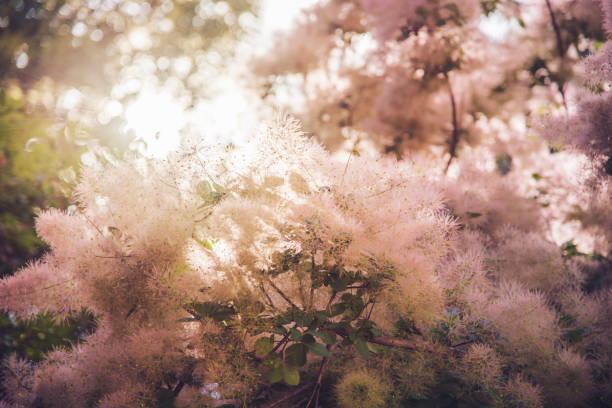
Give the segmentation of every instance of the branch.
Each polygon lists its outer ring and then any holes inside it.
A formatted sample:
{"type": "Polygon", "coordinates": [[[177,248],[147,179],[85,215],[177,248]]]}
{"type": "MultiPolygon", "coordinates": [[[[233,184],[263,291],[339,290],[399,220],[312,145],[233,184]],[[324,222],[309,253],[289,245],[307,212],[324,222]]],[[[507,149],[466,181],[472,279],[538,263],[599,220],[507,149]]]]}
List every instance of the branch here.
{"type": "Polygon", "coordinates": [[[326,306],[326,310],[330,311],[330,307],[338,292],[334,290],[333,289],[332,295],[331,295],[329,300],[326,306]]]}
{"type": "Polygon", "coordinates": [[[95,255],[93,256],[97,258],[110,259],[117,259],[130,258],[134,256],[130,255],[125,255],[107,256],[99,255],[95,255]]]}
{"type": "Polygon", "coordinates": [[[179,380],[174,389],[173,392],[174,397],[178,396],[180,392],[183,388],[185,384],[182,380],[179,380]]]}
{"type": "MultiPolygon", "coordinates": [[[[319,408],[319,398],[321,386],[323,372],[325,368],[326,364],[328,360],[327,356],[322,359],[322,360],[318,374],[317,379],[315,386],[306,406],[306,408],[309,408],[312,401],[316,394],[315,408],[319,408]]],[[[328,352],[330,350],[330,346],[328,344],[327,348],[328,352]]]]}
{"type": "MultiPolygon", "coordinates": [[[[562,38],[560,28],[558,24],[551,5],[549,0],[545,0],[546,5],[549,13],[555,34],[556,38],[557,48],[558,53],[561,59],[561,67],[563,67],[564,58],[565,54],[565,49],[562,38]]],[[[559,91],[562,97],[564,107],[567,113],[568,109],[564,87],[561,83],[558,83],[559,87],[559,91]]]]}
{"type": "Polygon", "coordinates": [[[373,302],[372,300],[372,306],[369,312],[367,319],[370,320],[370,318],[372,314],[376,301],[375,299],[373,302]]]}
{"type": "Polygon", "coordinates": [[[315,384],[316,383],[312,382],[303,385],[292,392],[286,395],[282,398],[273,402],[270,404],[263,407],[264,408],[275,408],[294,397],[305,391],[315,384]]]}
{"type": "Polygon", "coordinates": [[[296,304],[292,302],[290,298],[284,294],[281,289],[276,286],[271,279],[268,278],[268,282],[273,289],[288,303],[293,307],[299,310],[301,310],[296,304]]]}
{"type": "Polygon", "coordinates": [[[400,348],[414,350],[430,351],[431,347],[425,343],[413,341],[404,339],[389,337],[380,336],[367,340],[371,343],[387,346],[400,348]]]}
{"type": "Polygon", "coordinates": [[[457,116],[456,102],[450,79],[447,72],[444,75],[446,79],[448,86],[451,105],[452,111],[452,122],[453,128],[450,143],[449,149],[450,157],[448,161],[445,169],[445,173],[447,173],[450,165],[454,157],[456,157],[456,151],[459,141],[459,130],[457,116]]]}
{"type": "Polygon", "coordinates": [[[279,347],[285,343],[288,339],[291,333],[289,330],[284,336],[273,348],[264,358],[272,354],[277,351],[279,347]]]}
{"type": "Polygon", "coordinates": [[[551,20],[555,34],[557,43],[557,49],[560,57],[563,58],[565,54],[565,52],[561,35],[560,29],[557,22],[551,5],[549,0],[545,0],[546,5],[551,18],[551,20]]]}
{"type": "Polygon", "coordinates": [[[263,282],[260,282],[258,286],[259,288],[265,296],[268,301],[270,306],[275,310],[278,310],[274,304],[271,298],[265,289],[263,282]]]}
{"type": "Polygon", "coordinates": [[[314,299],[314,295],[315,289],[313,283],[313,278],[315,277],[316,271],[315,257],[316,251],[316,247],[311,254],[311,262],[312,266],[311,277],[311,284],[310,291],[308,308],[311,309],[313,308],[314,299]]]}
{"type": "Polygon", "coordinates": [[[101,236],[104,236],[103,232],[84,212],[79,209],[78,209],[80,214],[92,225],[101,236]]]}
{"type": "Polygon", "coordinates": [[[240,407],[244,406],[242,401],[237,399],[225,399],[221,400],[215,400],[210,406],[213,408],[217,408],[226,406],[230,405],[234,407],[240,407]]]}
{"type": "Polygon", "coordinates": [[[474,342],[474,340],[468,340],[463,342],[450,346],[451,349],[455,349],[455,348],[470,344],[474,342]]]}
{"type": "MultiPolygon", "coordinates": [[[[428,351],[432,351],[432,347],[426,343],[422,342],[398,338],[382,336],[367,339],[368,342],[381,345],[406,349],[413,350],[428,351]]],[[[348,335],[347,330],[340,328],[334,329],[328,329],[343,337],[347,337],[348,335]]]]}

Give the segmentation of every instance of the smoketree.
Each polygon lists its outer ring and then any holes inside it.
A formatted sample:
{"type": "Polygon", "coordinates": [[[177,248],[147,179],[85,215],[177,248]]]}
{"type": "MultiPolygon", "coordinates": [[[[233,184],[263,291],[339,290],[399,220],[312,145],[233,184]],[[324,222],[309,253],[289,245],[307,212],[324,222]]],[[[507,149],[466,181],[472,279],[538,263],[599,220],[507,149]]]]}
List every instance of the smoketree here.
{"type": "Polygon", "coordinates": [[[7,393],[0,405],[8,407],[84,407],[305,406],[372,407],[433,406],[562,407],[610,406],[611,332],[609,274],[610,266],[610,48],[604,37],[612,25],[608,1],[457,1],[329,0],[307,10],[292,32],[280,37],[274,51],[253,60],[253,83],[260,81],[265,102],[277,103],[285,89],[301,96],[302,106],[290,106],[312,136],[305,135],[296,119],[278,114],[235,144],[193,134],[165,156],[153,158],[134,152],[118,157],[105,148],[92,149],[85,157],[69,211],[47,209],[37,218],[37,233],[52,249],[47,255],[0,282],[0,308],[23,318],[48,310],[60,318],[85,306],[99,318],[97,329],[80,345],[52,351],[37,365],[13,358],[3,367],[7,393]],[[482,18],[495,14],[513,28],[504,42],[482,32],[482,18]]]}

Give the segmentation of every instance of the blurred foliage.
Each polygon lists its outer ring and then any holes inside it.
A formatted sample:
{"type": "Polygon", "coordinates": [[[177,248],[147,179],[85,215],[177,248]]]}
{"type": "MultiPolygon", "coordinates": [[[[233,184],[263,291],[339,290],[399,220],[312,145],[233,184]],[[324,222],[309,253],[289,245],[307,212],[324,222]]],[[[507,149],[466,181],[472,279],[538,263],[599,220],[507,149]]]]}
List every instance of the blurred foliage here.
{"type": "Polygon", "coordinates": [[[127,55],[132,56],[145,51],[149,54],[172,57],[211,47],[216,40],[229,37],[234,38],[243,32],[238,20],[241,14],[253,10],[253,0],[204,1],[184,0],[119,1],[103,0],[10,0],[0,3],[0,78],[15,77],[23,84],[29,84],[45,75],[59,81],[91,86],[110,85],[117,72],[112,70],[127,65],[125,59],[119,63],[115,57],[127,55]],[[145,35],[140,38],[129,37],[136,29],[142,29],[137,33],[145,35]],[[21,54],[27,55],[27,59],[18,60],[21,54]]]}
{"type": "Polygon", "coordinates": [[[84,310],[62,321],[57,321],[50,313],[40,313],[36,318],[29,320],[14,319],[11,315],[0,315],[0,355],[7,355],[14,352],[17,357],[37,362],[41,360],[45,353],[55,348],[62,347],[66,348],[79,341],[81,337],[91,332],[95,327],[95,321],[93,315],[84,310]]]}
{"type": "Polygon", "coordinates": [[[44,80],[47,95],[36,102],[48,110],[74,120],[89,122],[104,133],[108,120],[98,121],[100,111],[107,100],[128,101],[146,85],[164,86],[169,80],[174,90],[179,87],[192,98],[201,93],[207,82],[192,75],[209,76],[214,65],[222,66],[232,52],[234,41],[245,32],[245,28],[253,18],[255,0],[159,0],[141,1],[119,0],[10,0],[0,2],[0,83],[8,78],[16,79],[24,89],[35,88],[44,80]],[[62,92],[72,88],[79,91],[83,96],[76,112],[69,112],[75,108],[62,106],[62,92]],[[205,53],[214,50],[214,58],[203,58],[205,53]]]}
{"type": "MultiPolygon", "coordinates": [[[[168,0],[134,1],[120,0],[2,0],[0,8],[0,277],[9,276],[28,262],[43,255],[48,246],[35,235],[34,223],[37,212],[48,207],[65,208],[69,205],[70,187],[76,179],[80,157],[89,143],[100,143],[119,151],[127,149],[131,136],[121,132],[121,119],[117,117],[100,120],[99,112],[104,101],[116,100],[124,102],[138,95],[139,88],[117,92],[117,84],[134,79],[132,65],[144,60],[158,62],[161,57],[169,67],[154,69],[153,78],[160,82],[182,83],[181,88],[190,92],[200,86],[186,75],[178,77],[171,67],[176,58],[196,55],[215,48],[221,56],[232,49],[227,44],[244,32],[239,18],[253,10],[254,0],[202,1],[168,0]],[[78,96],[76,103],[66,100],[66,91],[78,96]]],[[[81,311],[58,323],[52,315],[43,312],[29,321],[15,320],[8,314],[0,313],[0,361],[11,354],[38,362],[44,353],[56,347],[68,347],[95,328],[94,316],[86,311],[81,311]]],[[[139,77],[141,71],[136,69],[141,86],[152,78],[139,77]]]]}
{"type": "Polygon", "coordinates": [[[76,166],[81,149],[74,145],[64,136],[70,130],[63,126],[52,126],[52,122],[41,113],[29,113],[23,101],[21,89],[14,85],[7,90],[0,90],[0,189],[3,193],[0,198],[0,276],[9,275],[30,259],[40,256],[47,246],[37,237],[33,228],[34,219],[37,209],[51,206],[67,207],[67,184],[59,177],[73,173],[72,166],[76,166]]]}

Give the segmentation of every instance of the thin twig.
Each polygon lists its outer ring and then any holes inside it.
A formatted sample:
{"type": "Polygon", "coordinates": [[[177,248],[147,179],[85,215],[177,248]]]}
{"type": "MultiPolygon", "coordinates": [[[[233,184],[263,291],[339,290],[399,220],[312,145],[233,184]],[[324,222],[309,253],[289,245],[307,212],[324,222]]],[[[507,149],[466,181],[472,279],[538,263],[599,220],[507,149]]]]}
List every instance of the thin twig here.
{"type": "Polygon", "coordinates": [[[230,405],[234,407],[240,407],[244,406],[242,401],[237,399],[225,399],[221,400],[216,400],[209,405],[213,408],[217,408],[222,407],[229,405],[230,405]]]}
{"type": "Polygon", "coordinates": [[[326,310],[329,310],[330,307],[338,292],[334,290],[331,295],[326,307],[326,310]]]}
{"type": "Polygon", "coordinates": [[[97,258],[110,259],[117,259],[130,258],[134,256],[130,255],[123,255],[109,256],[95,255],[93,256],[97,258]]]}
{"type": "Polygon", "coordinates": [[[84,218],[94,227],[101,236],[104,236],[103,232],[84,212],[79,209],[79,211],[84,218]]]}
{"type": "Polygon", "coordinates": [[[453,128],[450,143],[449,149],[450,157],[448,161],[445,169],[445,173],[447,173],[450,165],[454,157],[456,157],[456,151],[459,141],[459,130],[457,116],[456,102],[450,79],[448,73],[444,73],[448,87],[452,111],[452,122],[453,128]]]}
{"type": "MultiPolygon", "coordinates": [[[[271,354],[272,354],[278,350],[278,348],[286,342],[287,342],[291,332],[289,330],[285,335],[273,348],[266,356],[266,357],[271,354]]],[[[265,360],[265,357],[264,358],[265,360]]]]}
{"type": "Polygon", "coordinates": [[[401,182],[400,182],[380,191],[379,191],[368,196],[365,197],[367,198],[371,198],[379,196],[391,191],[395,188],[400,187],[408,182],[410,180],[405,180],[401,182]]]}
{"type": "Polygon", "coordinates": [[[265,296],[269,303],[269,304],[273,309],[278,310],[274,304],[271,298],[265,289],[263,282],[260,282],[259,286],[258,286],[259,288],[265,296]]]}
{"type": "MultiPolygon", "coordinates": [[[[367,339],[368,342],[381,345],[400,348],[413,350],[430,351],[432,350],[431,346],[423,342],[413,341],[406,339],[382,336],[372,337],[374,338],[367,339]]],[[[332,331],[337,334],[343,337],[347,337],[348,333],[345,329],[339,328],[329,328],[328,330],[332,331]]]]}
{"type": "Polygon", "coordinates": [[[352,149],[347,160],[343,173],[341,180],[341,181],[340,185],[342,186],[344,179],[346,173],[351,159],[352,157],[353,152],[352,149]]]}
{"type": "Polygon", "coordinates": [[[557,45],[557,49],[560,57],[563,58],[565,54],[565,52],[561,35],[560,29],[557,22],[551,5],[549,0],[545,0],[546,5],[551,18],[551,20],[556,37],[557,45]]]}
{"type": "Polygon", "coordinates": [[[311,272],[311,283],[308,309],[312,309],[314,301],[314,293],[315,289],[313,283],[313,278],[315,277],[316,269],[315,260],[316,250],[315,248],[311,254],[312,271],[311,272]]]}
{"type": "Polygon", "coordinates": [[[369,321],[372,314],[373,310],[375,306],[376,301],[375,300],[372,302],[372,306],[368,314],[367,320],[368,319],[369,321]]]}
{"type": "Polygon", "coordinates": [[[174,397],[178,396],[183,387],[184,387],[185,383],[181,380],[179,380],[173,391],[173,393],[174,397]]]}
{"type": "MultiPolygon", "coordinates": [[[[546,5],[549,13],[555,34],[556,38],[557,50],[559,55],[561,59],[561,66],[560,71],[562,71],[565,59],[565,49],[562,38],[560,28],[557,22],[556,18],[549,0],[545,0],[546,5]]],[[[566,112],[568,111],[567,101],[566,100],[565,89],[564,85],[559,83],[559,91],[562,97],[563,104],[566,112]]]]}
{"type": "Polygon", "coordinates": [[[266,406],[263,408],[273,408],[277,407],[285,402],[298,395],[305,391],[315,384],[316,383],[312,382],[303,385],[290,393],[266,406]]]}
{"type": "Polygon", "coordinates": [[[459,343],[455,345],[450,346],[451,349],[466,345],[470,344],[474,342],[474,340],[469,340],[467,341],[466,341],[459,343]]]}
{"type": "Polygon", "coordinates": [[[413,350],[430,350],[430,348],[427,344],[398,338],[386,337],[380,336],[367,340],[371,343],[393,347],[395,347],[413,350]]]}
{"type": "MultiPolygon", "coordinates": [[[[305,408],[309,408],[312,401],[316,394],[315,408],[319,408],[319,397],[321,386],[323,372],[325,368],[326,364],[328,360],[327,356],[323,358],[320,366],[318,374],[316,383],[310,398],[305,408]]],[[[328,352],[330,350],[330,346],[328,344],[327,348],[328,352]]]]}
{"type": "Polygon", "coordinates": [[[293,307],[299,310],[302,310],[293,302],[292,302],[290,298],[286,295],[285,295],[283,291],[274,284],[271,279],[268,279],[268,282],[273,289],[288,303],[293,307]]]}

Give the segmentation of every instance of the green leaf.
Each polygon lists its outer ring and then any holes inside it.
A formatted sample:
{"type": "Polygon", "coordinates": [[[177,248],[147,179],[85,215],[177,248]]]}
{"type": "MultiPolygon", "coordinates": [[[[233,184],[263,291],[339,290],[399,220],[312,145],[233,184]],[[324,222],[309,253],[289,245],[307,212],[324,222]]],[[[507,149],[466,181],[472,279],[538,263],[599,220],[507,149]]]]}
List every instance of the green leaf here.
{"type": "Polygon", "coordinates": [[[358,351],[362,357],[366,360],[370,357],[370,351],[368,347],[367,343],[364,339],[360,337],[359,339],[358,337],[355,344],[358,351]]]}
{"type": "Polygon", "coordinates": [[[311,334],[304,334],[301,341],[307,345],[312,344],[316,342],[314,338],[311,334]]]}
{"type": "Polygon", "coordinates": [[[265,367],[270,368],[278,367],[280,364],[280,360],[278,356],[279,355],[274,354],[272,355],[263,361],[263,363],[262,363],[265,367]]]}
{"type": "Polygon", "coordinates": [[[375,354],[378,353],[378,349],[372,344],[366,341],[366,344],[367,348],[370,352],[375,354]]]}
{"type": "Polygon", "coordinates": [[[335,303],[337,304],[333,304],[330,309],[330,317],[336,316],[341,314],[345,311],[346,307],[346,304],[344,303],[335,303]]]}
{"type": "Polygon", "coordinates": [[[482,214],[477,212],[466,212],[466,214],[467,214],[469,218],[477,218],[481,216],[482,216],[482,214]]]}
{"type": "Polygon", "coordinates": [[[308,347],[312,353],[325,357],[329,355],[329,352],[326,347],[319,343],[311,343],[313,344],[308,344],[308,347]]]}
{"type": "Polygon", "coordinates": [[[283,379],[284,375],[283,367],[281,366],[277,366],[270,370],[268,374],[268,378],[271,383],[275,383],[280,381],[283,379]]]}
{"type": "Polygon", "coordinates": [[[233,305],[228,305],[218,302],[195,302],[188,305],[197,313],[198,317],[209,317],[217,322],[221,322],[229,319],[238,313],[233,305]]]}
{"type": "Polygon", "coordinates": [[[317,325],[319,325],[325,323],[328,319],[327,313],[325,311],[321,310],[314,312],[314,319],[313,323],[317,325]]]}
{"type": "Polygon", "coordinates": [[[305,313],[299,310],[295,310],[296,315],[295,317],[295,321],[298,327],[307,327],[312,321],[313,320],[311,315],[307,313],[305,313]]]}
{"type": "Polygon", "coordinates": [[[273,347],[273,343],[271,339],[265,337],[261,337],[256,340],[254,348],[255,352],[255,355],[260,358],[265,356],[270,352],[272,351],[273,347]]]}
{"type": "Polygon", "coordinates": [[[299,367],[303,366],[306,362],[307,358],[306,357],[308,349],[306,345],[302,343],[295,343],[288,347],[285,353],[285,362],[290,365],[295,367],[299,367]]]}
{"type": "Polygon", "coordinates": [[[346,280],[341,278],[336,279],[332,280],[331,285],[332,289],[337,292],[340,292],[345,290],[348,285],[346,280]]]}
{"type": "Polygon", "coordinates": [[[291,328],[290,331],[291,331],[291,335],[290,336],[291,340],[298,341],[302,339],[302,333],[298,330],[294,328],[291,328]]]}
{"type": "Polygon", "coordinates": [[[212,250],[212,245],[210,241],[208,240],[202,240],[196,237],[194,237],[195,241],[200,245],[205,248],[209,250],[212,250]]]}
{"type": "Polygon", "coordinates": [[[333,345],[336,341],[336,335],[334,332],[328,331],[315,331],[313,334],[314,336],[319,337],[322,341],[328,345],[333,345]]]}
{"type": "Polygon", "coordinates": [[[156,395],[158,402],[158,406],[161,408],[170,408],[174,407],[174,401],[175,397],[173,391],[169,389],[163,388],[161,388],[156,391],[156,395]]]}
{"type": "Polygon", "coordinates": [[[289,385],[297,386],[300,382],[300,375],[298,370],[294,367],[286,365],[282,366],[283,377],[284,381],[289,385]]]}

